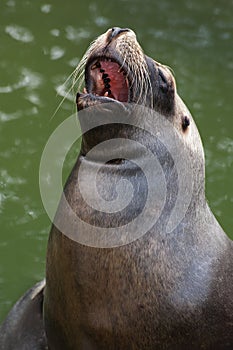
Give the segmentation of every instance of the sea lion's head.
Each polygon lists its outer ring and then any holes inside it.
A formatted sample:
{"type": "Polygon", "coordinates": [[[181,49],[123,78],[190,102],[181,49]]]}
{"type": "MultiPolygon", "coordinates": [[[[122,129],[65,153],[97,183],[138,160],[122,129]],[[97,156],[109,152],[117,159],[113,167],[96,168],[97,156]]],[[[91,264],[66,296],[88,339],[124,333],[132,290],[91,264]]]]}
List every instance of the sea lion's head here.
{"type": "Polygon", "coordinates": [[[187,133],[191,119],[190,113],[177,94],[175,80],[170,69],[166,66],[145,55],[141,47],[138,42],[135,34],[131,29],[125,28],[114,27],[98,37],[90,46],[80,63],[77,70],[78,74],[84,75],[85,87],[82,93],[78,93],[76,101],[78,110],[81,110],[87,107],[109,102],[128,103],[132,103],[151,108],[156,111],[169,118],[180,132],[187,133]]]}
{"type": "Polygon", "coordinates": [[[93,42],[82,60],[81,65],[85,64],[85,87],[84,94],[78,94],[77,103],[79,110],[96,103],[106,102],[110,99],[116,101],[140,104],[157,110],[167,115],[174,113],[175,103],[175,81],[169,69],[165,66],[155,61],[144,54],[142,49],[137,41],[135,33],[131,30],[127,28],[122,29],[115,26],[99,37],[93,42]]]}

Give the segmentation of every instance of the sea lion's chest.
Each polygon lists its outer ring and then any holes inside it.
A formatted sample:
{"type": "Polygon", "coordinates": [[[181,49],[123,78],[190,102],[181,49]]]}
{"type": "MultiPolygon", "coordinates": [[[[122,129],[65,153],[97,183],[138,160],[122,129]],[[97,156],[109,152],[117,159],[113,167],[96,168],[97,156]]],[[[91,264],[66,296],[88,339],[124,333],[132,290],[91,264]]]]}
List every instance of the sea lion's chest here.
{"type": "Polygon", "coordinates": [[[174,245],[175,253],[172,246],[173,242],[156,241],[150,237],[123,247],[111,249],[101,249],[86,247],[79,245],[74,246],[68,239],[63,237],[59,243],[58,256],[68,256],[69,260],[65,259],[53,261],[58,267],[60,281],[64,282],[51,291],[56,302],[56,316],[60,312],[61,321],[64,325],[69,314],[71,334],[77,335],[77,328],[81,334],[76,339],[93,339],[93,343],[108,344],[106,349],[110,348],[116,344],[121,344],[122,350],[131,344],[133,338],[139,349],[146,343],[149,349],[157,340],[158,332],[160,340],[169,335],[179,324],[185,335],[195,323],[201,320],[203,308],[210,292],[210,280],[212,275],[211,266],[207,264],[207,260],[203,255],[196,256],[190,247],[187,253],[180,251],[178,255],[178,245],[174,245]],[[69,302],[60,299],[59,295],[68,295],[69,302]],[[145,340],[142,339],[145,332],[145,340]]]}

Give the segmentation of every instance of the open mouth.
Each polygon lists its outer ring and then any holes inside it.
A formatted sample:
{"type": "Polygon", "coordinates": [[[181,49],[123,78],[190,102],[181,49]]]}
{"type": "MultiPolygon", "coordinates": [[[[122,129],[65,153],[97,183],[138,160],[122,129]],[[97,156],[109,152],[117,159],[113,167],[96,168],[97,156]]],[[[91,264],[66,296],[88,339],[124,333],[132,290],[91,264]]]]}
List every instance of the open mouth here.
{"type": "Polygon", "coordinates": [[[111,98],[120,102],[127,102],[129,99],[129,84],[127,74],[123,67],[114,60],[109,58],[102,58],[98,59],[95,59],[91,64],[87,64],[85,74],[85,78],[86,86],[83,93],[90,93],[97,96],[106,97],[111,98]]]}

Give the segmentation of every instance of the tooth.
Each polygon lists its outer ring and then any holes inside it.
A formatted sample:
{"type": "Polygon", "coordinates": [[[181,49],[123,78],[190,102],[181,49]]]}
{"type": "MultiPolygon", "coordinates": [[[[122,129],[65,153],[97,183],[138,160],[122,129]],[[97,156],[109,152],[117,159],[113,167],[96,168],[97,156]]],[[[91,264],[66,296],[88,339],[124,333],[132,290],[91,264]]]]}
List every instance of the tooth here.
{"type": "Polygon", "coordinates": [[[104,94],[105,97],[108,97],[109,92],[107,90],[104,94]]]}
{"type": "Polygon", "coordinates": [[[93,70],[97,68],[100,68],[101,67],[100,62],[97,62],[93,64],[91,68],[93,70]]]}
{"type": "Polygon", "coordinates": [[[87,94],[87,90],[84,86],[83,93],[86,94],[87,94]]]}

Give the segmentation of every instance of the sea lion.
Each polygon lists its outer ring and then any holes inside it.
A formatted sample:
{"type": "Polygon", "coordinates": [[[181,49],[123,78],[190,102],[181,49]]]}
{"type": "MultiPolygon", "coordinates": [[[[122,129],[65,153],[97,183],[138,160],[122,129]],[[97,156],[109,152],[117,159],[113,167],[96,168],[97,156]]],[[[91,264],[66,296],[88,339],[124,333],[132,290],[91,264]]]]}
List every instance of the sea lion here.
{"type": "Polygon", "coordinates": [[[44,295],[43,295],[45,284],[45,280],[42,280],[26,292],[17,302],[9,313],[7,317],[0,327],[0,350],[47,350],[47,345],[43,320],[43,301],[44,295]]]}
{"type": "MultiPolygon", "coordinates": [[[[44,292],[43,308],[44,326],[49,350],[79,349],[87,350],[122,349],[146,350],[153,349],[231,349],[233,345],[233,303],[232,299],[233,279],[231,264],[233,257],[232,241],[225,234],[209,208],[205,198],[205,178],[203,149],[199,134],[191,115],[177,93],[174,79],[169,69],[148,57],[143,52],[132,29],[114,27],[102,35],[92,44],[80,64],[85,66],[85,90],[77,95],[77,106],[80,113],[80,124],[85,131],[79,156],[64,189],[69,208],[62,199],[49,236],[46,271],[46,286],[44,292]],[[148,215],[157,216],[154,224],[141,236],[134,240],[131,232],[126,230],[118,245],[112,236],[109,240],[114,242],[113,246],[102,248],[98,241],[101,230],[117,227],[124,228],[127,223],[137,218],[141,213],[149,195],[147,179],[135,161],[144,159],[144,149],[122,149],[119,157],[111,158],[111,150],[106,147],[105,151],[110,153],[109,160],[99,168],[102,152],[91,155],[90,151],[100,144],[112,139],[131,140],[144,145],[157,158],[164,175],[166,186],[165,202],[160,205],[161,197],[154,196],[148,215]],[[132,116],[143,120],[145,108],[159,113],[179,135],[176,152],[181,159],[185,172],[190,175],[182,197],[190,196],[186,210],[175,226],[167,227],[179,194],[179,175],[174,159],[166,146],[160,140],[159,129],[156,134],[132,124],[132,116]],[[111,203],[117,196],[115,186],[121,178],[128,180],[134,189],[133,198],[123,211],[102,212],[86,202],[82,192],[79,177],[82,168],[84,188],[88,193],[90,174],[95,171],[99,194],[111,203]],[[89,236],[88,228],[98,231],[96,238],[98,244],[80,244],[78,235],[89,236]],[[75,231],[74,214],[85,223],[83,232],[75,231]],[[91,129],[85,126],[100,116],[107,122],[91,129]],[[116,114],[123,117],[123,123],[111,118],[116,114]],[[135,115],[135,105],[140,107],[135,115]],[[128,234],[132,239],[127,241],[128,234]],[[187,159],[187,166],[183,157],[187,159]]],[[[155,170],[152,191],[162,187],[160,174],[155,170]]],[[[145,155],[145,168],[152,166],[145,155]]]]}

